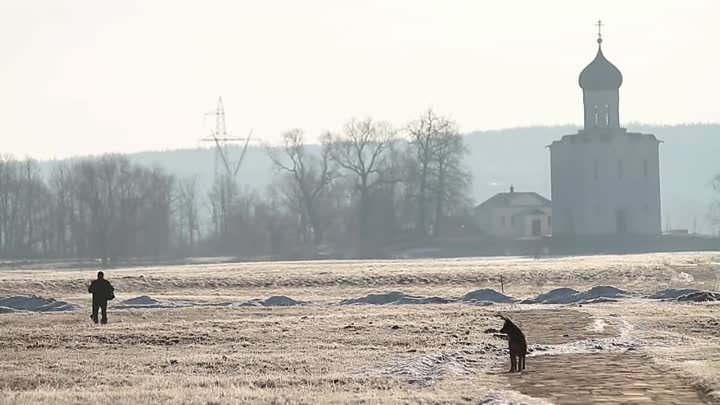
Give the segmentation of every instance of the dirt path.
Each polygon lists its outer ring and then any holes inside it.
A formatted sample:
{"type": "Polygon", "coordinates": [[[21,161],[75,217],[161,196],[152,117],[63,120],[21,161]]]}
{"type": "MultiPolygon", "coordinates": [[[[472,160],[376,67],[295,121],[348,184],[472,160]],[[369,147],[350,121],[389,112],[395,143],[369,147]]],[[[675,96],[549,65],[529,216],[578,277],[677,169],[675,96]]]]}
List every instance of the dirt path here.
{"type": "MultiPolygon", "coordinates": [[[[575,353],[535,356],[527,358],[528,370],[520,374],[505,374],[513,389],[531,397],[544,399],[556,405],[571,404],[680,404],[688,405],[703,404],[700,393],[676,375],[659,370],[648,356],[640,350],[615,352],[575,353]]],[[[599,322],[587,314],[576,310],[543,310],[511,313],[513,317],[521,321],[531,344],[547,344],[554,345],[575,342],[584,339],[618,336],[618,328],[609,325],[601,329],[594,326],[599,322]]]]}
{"type": "Polygon", "coordinates": [[[623,353],[592,353],[534,357],[528,360],[532,367],[525,373],[508,377],[513,388],[526,395],[533,397],[546,399],[556,405],[571,404],[680,404],[686,405],[703,404],[697,391],[673,374],[663,372],[652,367],[650,359],[640,353],[627,352],[623,353]]]}

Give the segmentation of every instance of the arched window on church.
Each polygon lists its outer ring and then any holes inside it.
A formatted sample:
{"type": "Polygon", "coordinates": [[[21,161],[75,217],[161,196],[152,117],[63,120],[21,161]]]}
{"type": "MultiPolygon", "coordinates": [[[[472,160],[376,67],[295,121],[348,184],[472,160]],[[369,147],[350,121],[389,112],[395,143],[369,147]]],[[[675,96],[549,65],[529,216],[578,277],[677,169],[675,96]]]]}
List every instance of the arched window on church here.
{"type": "Polygon", "coordinates": [[[609,126],[609,105],[607,104],[605,104],[604,113],[604,124],[605,126],[609,126]]]}
{"type": "Polygon", "coordinates": [[[622,179],[623,177],[623,173],[624,171],[623,162],[622,160],[618,160],[617,164],[618,166],[618,179],[622,179]]]}
{"type": "Polygon", "coordinates": [[[594,105],[594,125],[598,127],[599,121],[598,106],[596,105],[594,105]]]}

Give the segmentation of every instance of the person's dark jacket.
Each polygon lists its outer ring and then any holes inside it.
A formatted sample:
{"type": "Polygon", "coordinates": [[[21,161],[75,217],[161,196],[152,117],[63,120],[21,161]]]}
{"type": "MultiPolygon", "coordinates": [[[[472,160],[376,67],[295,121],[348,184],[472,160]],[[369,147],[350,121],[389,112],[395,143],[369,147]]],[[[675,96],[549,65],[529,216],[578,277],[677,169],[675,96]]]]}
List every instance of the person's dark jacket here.
{"type": "Polygon", "coordinates": [[[114,289],[108,280],[104,279],[97,279],[92,281],[88,289],[88,293],[92,293],[94,301],[106,301],[110,298],[112,293],[113,293],[114,289]]]}

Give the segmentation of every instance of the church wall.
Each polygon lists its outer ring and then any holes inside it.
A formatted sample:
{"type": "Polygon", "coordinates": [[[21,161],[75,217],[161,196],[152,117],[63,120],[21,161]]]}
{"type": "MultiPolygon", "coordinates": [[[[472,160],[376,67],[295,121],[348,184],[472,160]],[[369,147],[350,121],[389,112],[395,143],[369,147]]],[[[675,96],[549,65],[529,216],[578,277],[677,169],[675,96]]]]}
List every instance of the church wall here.
{"type": "Polygon", "coordinates": [[[585,228],[582,222],[585,215],[581,211],[587,205],[584,178],[578,168],[583,166],[583,158],[579,153],[577,144],[556,143],[551,148],[551,197],[553,212],[553,234],[573,234],[585,228]]]}
{"type": "Polygon", "coordinates": [[[574,137],[575,143],[555,143],[551,149],[551,163],[554,234],[559,235],[566,234],[597,235],[617,233],[621,222],[625,222],[626,233],[647,234],[660,234],[659,173],[658,143],[647,135],[636,136],[623,134],[610,137],[586,135],[574,137]]]}

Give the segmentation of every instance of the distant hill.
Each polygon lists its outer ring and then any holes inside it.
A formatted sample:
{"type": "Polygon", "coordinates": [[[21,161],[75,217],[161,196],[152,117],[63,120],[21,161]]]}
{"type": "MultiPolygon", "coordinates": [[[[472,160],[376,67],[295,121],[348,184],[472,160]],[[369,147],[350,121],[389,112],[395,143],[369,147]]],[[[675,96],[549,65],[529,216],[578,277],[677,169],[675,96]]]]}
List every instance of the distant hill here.
{"type": "MultiPolygon", "coordinates": [[[[708,183],[715,174],[720,173],[720,124],[698,124],[663,126],[630,124],[627,130],[654,134],[664,142],[660,148],[663,230],[668,220],[673,228],[686,228],[693,232],[693,221],[697,221],[697,232],[710,233],[712,229],[707,214],[709,205],[714,197],[708,183]]],[[[535,191],[550,198],[550,158],[546,146],[563,135],[573,133],[578,129],[574,126],[554,126],[550,127],[531,127],[472,132],[466,135],[466,143],[470,151],[466,162],[473,175],[473,196],[478,204],[498,192],[507,190],[510,184],[514,184],[516,190],[535,191]]],[[[133,161],[144,164],[161,166],[181,177],[196,175],[204,194],[211,184],[213,169],[213,149],[192,149],[136,153],[129,156],[133,161]]],[[[250,147],[239,175],[240,183],[262,192],[273,179],[272,164],[261,147],[250,147]]],[[[239,149],[230,149],[237,157],[239,149]]]]}

